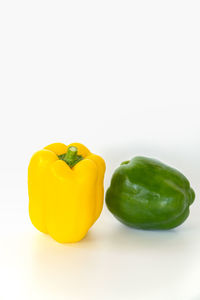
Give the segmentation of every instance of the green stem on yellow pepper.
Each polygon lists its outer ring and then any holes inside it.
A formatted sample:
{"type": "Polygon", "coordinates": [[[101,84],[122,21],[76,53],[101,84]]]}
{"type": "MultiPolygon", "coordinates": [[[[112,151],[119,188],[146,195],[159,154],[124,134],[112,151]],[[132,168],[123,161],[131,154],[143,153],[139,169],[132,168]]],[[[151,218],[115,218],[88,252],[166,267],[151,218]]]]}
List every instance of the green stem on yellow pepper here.
{"type": "Polygon", "coordinates": [[[60,159],[66,162],[71,168],[77,164],[77,163],[83,159],[83,157],[77,154],[78,152],[78,151],[77,147],[73,146],[70,146],[65,154],[60,155],[59,158],[60,159]]]}

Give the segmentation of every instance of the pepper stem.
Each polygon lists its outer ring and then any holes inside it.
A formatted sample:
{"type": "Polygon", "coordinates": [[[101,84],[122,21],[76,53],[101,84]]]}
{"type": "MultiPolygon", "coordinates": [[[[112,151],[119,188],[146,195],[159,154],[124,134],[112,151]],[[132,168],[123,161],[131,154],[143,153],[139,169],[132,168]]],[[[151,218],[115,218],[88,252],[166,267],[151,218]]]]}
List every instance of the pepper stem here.
{"type": "Polygon", "coordinates": [[[72,146],[70,147],[69,147],[63,159],[66,163],[70,165],[76,160],[77,154],[78,151],[76,147],[72,146]]]}
{"type": "Polygon", "coordinates": [[[124,165],[129,163],[131,161],[125,161],[120,164],[120,165],[124,165]]]}
{"type": "Polygon", "coordinates": [[[78,152],[78,151],[77,147],[73,146],[70,146],[65,154],[59,156],[59,160],[60,159],[66,162],[71,168],[76,165],[79,161],[83,159],[83,157],[77,154],[78,152]]]}

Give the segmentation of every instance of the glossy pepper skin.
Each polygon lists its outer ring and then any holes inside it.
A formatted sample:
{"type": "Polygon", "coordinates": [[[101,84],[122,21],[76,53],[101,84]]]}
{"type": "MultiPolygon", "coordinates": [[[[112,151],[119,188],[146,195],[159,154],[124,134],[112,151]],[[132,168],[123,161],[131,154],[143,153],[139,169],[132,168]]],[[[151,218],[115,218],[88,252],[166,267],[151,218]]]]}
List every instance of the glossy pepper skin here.
{"type": "Polygon", "coordinates": [[[29,212],[30,218],[34,226],[40,231],[44,233],[48,233],[52,238],[61,243],[76,242],[84,238],[90,228],[100,215],[103,204],[104,191],[103,184],[105,168],[105,162],[101,157],[93,154],[84,146],[78,143],[74,143],[67,146],[61,143],[54,143],[35,153],[31,159],[28,169],[29,212]],[[82,156],[82,159],[72,167],[60,158],[63,154],[67,152],[70,147],[78,149],[78,155],[82,156]]]}
{"type": "Polygon", "coordinates": [[[185,176],[175,169],[168,166],[162,163],[157,160],[145,157],[136,157],[131,160],[124,162],[114,173],[111,182],[111,184],[106,194],[106,203],[108,208],[117,219],[123,223],[129,226],[142,229],[170,229],[178,226],[183,223],[189,214],[189,206],[193,203],[195,196],[194,192],[185,176]]]}

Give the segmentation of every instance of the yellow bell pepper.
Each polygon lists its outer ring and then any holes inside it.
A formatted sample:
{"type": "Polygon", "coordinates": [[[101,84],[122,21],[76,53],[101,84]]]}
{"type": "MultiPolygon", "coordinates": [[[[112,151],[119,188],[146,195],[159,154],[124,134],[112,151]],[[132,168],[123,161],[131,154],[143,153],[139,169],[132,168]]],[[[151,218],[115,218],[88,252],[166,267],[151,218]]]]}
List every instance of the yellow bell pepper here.
{"type": "Polygon", "coordinates": [[[28,169],[29,216],[33,224],[40,232],[48,233],[52,238],[61,243],[74,242],[80,241],[87,233],[89,229],[98,218],[102,210],[104,191],[103,184],[105,169],[105,162],[101,157],[93,154],[84,146],[78,143],[74,143],[67,146],[61,143],[54,143],[35,153],[31,159],[28,169]]]}

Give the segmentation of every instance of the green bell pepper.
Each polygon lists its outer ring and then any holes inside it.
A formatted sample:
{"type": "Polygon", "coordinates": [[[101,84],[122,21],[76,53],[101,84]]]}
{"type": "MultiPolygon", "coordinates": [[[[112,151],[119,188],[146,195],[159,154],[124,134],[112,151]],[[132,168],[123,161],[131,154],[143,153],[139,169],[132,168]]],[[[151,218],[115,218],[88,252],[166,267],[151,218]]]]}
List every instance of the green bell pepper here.
{"type": "Polygon", "coordinates": [[[162,163],[157,160],[145,157],[136,157],[131,160],[124,162],[115,171],[112,177],[111,184],[106,193],[106,203],[108,208],[111,212],[118,220],[127,225],[132,227],[144,229],[170,229],[178,226],[185,221],[189,214],[189,206],[193,203],[195,196],[194,192],[185,176],[175,169],[168,166],[162,163]]]}

